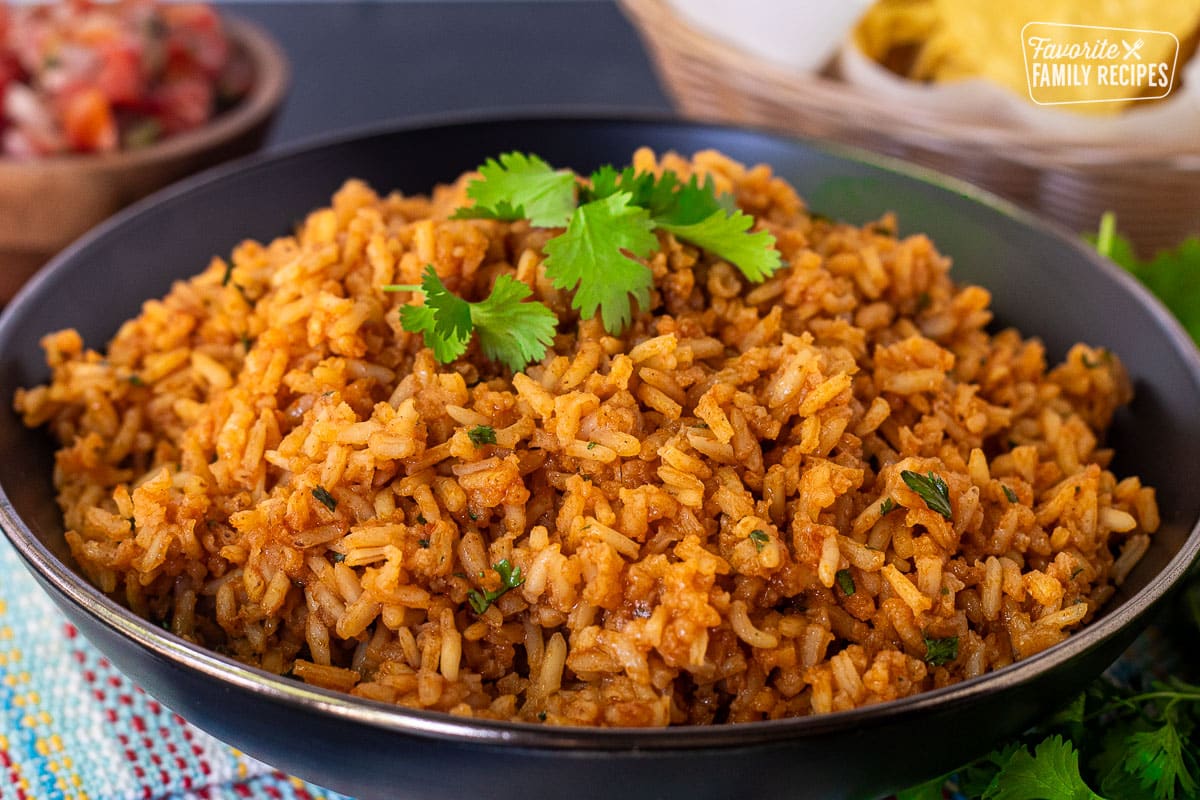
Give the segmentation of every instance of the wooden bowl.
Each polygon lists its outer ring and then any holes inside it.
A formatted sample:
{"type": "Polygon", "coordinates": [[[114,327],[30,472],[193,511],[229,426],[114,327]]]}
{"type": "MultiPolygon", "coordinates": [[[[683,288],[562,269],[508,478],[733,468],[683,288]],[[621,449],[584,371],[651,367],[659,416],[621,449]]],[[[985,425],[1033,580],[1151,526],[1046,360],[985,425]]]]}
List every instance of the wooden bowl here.
{"type": "Polygon", "coordinates": [[[225,26],[231,41],[248,55],[255,70],[251,92],[234,107],[218,115],[200,128],[175,135],[143,149],[99,155],[62,155],[27,162],[0,158],[0,304],[6,303],[33,272],[80,235],[121,208],[182,177],[218,163],[253,152],[261,147],[288,88],[289,68],[281,48],[260,28],[243,20],[225,18],[225,26]]]}

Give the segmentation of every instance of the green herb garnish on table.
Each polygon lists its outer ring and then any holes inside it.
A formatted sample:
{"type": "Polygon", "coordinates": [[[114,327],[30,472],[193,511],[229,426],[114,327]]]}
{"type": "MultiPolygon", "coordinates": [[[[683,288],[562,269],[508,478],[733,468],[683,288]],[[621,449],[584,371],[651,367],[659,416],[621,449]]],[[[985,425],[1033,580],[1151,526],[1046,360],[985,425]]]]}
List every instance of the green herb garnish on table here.
{"type": "Polygon", "coordinates": [[[942,797],[942,788],[953,777],[962,796],[987,800],[1178,800],[1196,797],[1200,778],[1200,747],[1196,734],[1200,719],[1200,687],[1178,680],[1152,684],[1144,693],[1120,687],[1101,677],[1060,712],[1027,732],[1023,737],[958,770],[898,794],[898,800],[924,800],[942,797]]]}

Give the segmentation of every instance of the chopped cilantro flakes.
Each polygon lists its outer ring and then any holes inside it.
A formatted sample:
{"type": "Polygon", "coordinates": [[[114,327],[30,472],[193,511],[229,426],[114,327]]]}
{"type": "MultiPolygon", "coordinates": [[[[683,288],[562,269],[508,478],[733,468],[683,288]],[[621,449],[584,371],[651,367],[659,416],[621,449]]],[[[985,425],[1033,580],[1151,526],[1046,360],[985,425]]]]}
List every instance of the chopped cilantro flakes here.
{"type": "Polygon", "coordinates": [[[500,597],[510,590],[523,584],[525,579],[519,566],[513,567],[507,559],[492,565],[492,569],[498,573],[501,579],[501,589],[481,592],[475,589],[468,590],[468,601],[477,614],[482,614],[500,597]]]}
{"type": "Polygon", "coordinates": [[[856,593],[856,588],[851,571],[848,569],[837,570],[835,575],[835,579],[838,586],[847,597],[852,596],[856,593]]]}
{"type": "Polygon", "coordinates": [[[335,512],[337,505],[337,501],[328,490],[321,486],[318,486],[311,490],[312,496],[326,507],[331,512],[335,512]]]}
{"type": "Polygon", "coordinates": [[[923,638],[926,648],[925,662],[933,666],[941,666],[953,661],[958,657],[959,641],[958,635],[944,638],[930,638],[926,634],[923,638]]]}
{"type": "Polygon", "coordinates": [[[490,426],[484,425],[478,425],[468,431],[468,436],[470,440],[476,447],[480,447],[486,444],[496,444],[496,437],[494,429],[490,426]]]}
{"type": "Polygon", "coordinates": [[[754,529],[749,535],[749,539],[753,542],[757,552],[761,552],[765,546],[770,541],[770,537],[766,532],[759,529],[754,529]]]}
{"type": "Polygon", "coordinates": [[[916,472],[904,469],[901,473],[901,478],[908,487],[919,495],[928,507],[948,520],[953,520],[953,511],[950,503],[948,486],[940,476],[929,470],[924,477],[916,472]]]}

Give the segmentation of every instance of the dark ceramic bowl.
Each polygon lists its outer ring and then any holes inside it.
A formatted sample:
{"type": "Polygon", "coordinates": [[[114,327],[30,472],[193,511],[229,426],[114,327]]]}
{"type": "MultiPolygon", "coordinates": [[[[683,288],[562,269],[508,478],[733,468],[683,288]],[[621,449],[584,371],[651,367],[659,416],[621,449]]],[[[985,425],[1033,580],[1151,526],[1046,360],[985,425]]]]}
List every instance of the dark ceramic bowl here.
{"type": "Polygon", "coordinates": [[[0,523],[39,581],[85,635],[148,691],[198,726],[285,771],[362,798],[514,797],[628,798],[873,797],[913,783],[979,755],[1053,709],[1103,670],[1136,636],[1152,607],[1179,582],[1200,549],[1200,357],[1179,326],[1136,282],[1083,245],[1004,203],[937,175],[838,149],[749,131],[663,121],[528,119],[480,121],[378,131],[221,168],[166,191],[117,216],[60,256],[6,308],[0,327],[0,523]],[[173,280],[193,274],[245,237],[269,238],[284,233],[308,210],[323,204],[348,175],[368,179],[376,188],[423,192],[498,153],[514,149],[536,152],[552,163],[587,170],[605,162],[624,163],[638,145],[685,152],[715,147],[745,162],[765,162],[796,185],[815,210],[860,224],[895,209],[904,232],[925,231],[955,262],[954,277],[990,288],[999,322],[1042,337],[1054,359],[1080,339],[1118,352],[1136,382],[1137,398],[1118,418],[1111,435],[1120,474],[1138,474],[1158,489],[1164,523],[1149,552],[1096,622],[1056,647],[987,676],[896,702],[846,712],[778,722],[667,730],[591,730],[471,721],[358,700],[264,673],[171,636],[104,597],[80,576],[67,555],[51,484],[52,444],[43,432],[26,430],[9,408],[14,389],[47,379],[38,339],[49,331],[74,325],[91,346],[101,346],[146,298],[163,295],[173,280]]]}

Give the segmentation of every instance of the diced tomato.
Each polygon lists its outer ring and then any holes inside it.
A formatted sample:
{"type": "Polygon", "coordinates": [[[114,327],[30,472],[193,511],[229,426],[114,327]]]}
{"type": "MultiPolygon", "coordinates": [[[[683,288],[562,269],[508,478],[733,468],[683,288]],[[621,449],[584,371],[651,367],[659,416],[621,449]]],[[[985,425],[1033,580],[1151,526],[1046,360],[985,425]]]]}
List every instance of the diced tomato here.
{"type": "Polygon", "coordinates": [[[95,84],[107,97],[111,103],[119,105],[132,105],[137,103],[143,95],[145,82],[142,70],[141,57],[137,49],[128,45],[118,45],[105,48],[101,51],[101,67],[95,78],[95,84]]]}
{"type": "Polygon", "coordinates": [[[209,118],[214,101],[214,88],[210,82],[201,77],[191,77],[173,80],[165,84],[153,93],[152,98],[156,116],[167,134],[175,133],[200,126],[209,118]]]}
{"type": "Polygon", "coordinates": [[[117,128],[112,109],[103,92],[95,88],[90,88],[72,93],[63,100],[63,124],[69,143],[73,149],[85,152],[108,152],[116,149],[118,143],[117,128]]]}
{"type": "Polygon", "coordinates": [[[197,65],[211,77],[217,77],[229,57],[229,46],[220,24],[220,19],[213,8],[198,4],[171,4],[163,7],[162,14],[168,25],[168,75],[173,74],[182,67],[197,65]]]}
{"type": "Polygon", "coordinates": [[[0,96],[2,96],[4,89],[9,83],[21,79],[23,75],[23,71],[15,58],[5,53],[0,53],[0,96]]]}
{"type": "Polygon", "coordinates": [[[210,4],[156,0],[40,0],[27,4],[0,0],[0,157],[43,155],[70,151],[105,152],[124,146],[144,146],[160,137],[202,125],[219,110],[246,94],[254,79],[246,64],[236,64],[217,11],[210,4]]]}

